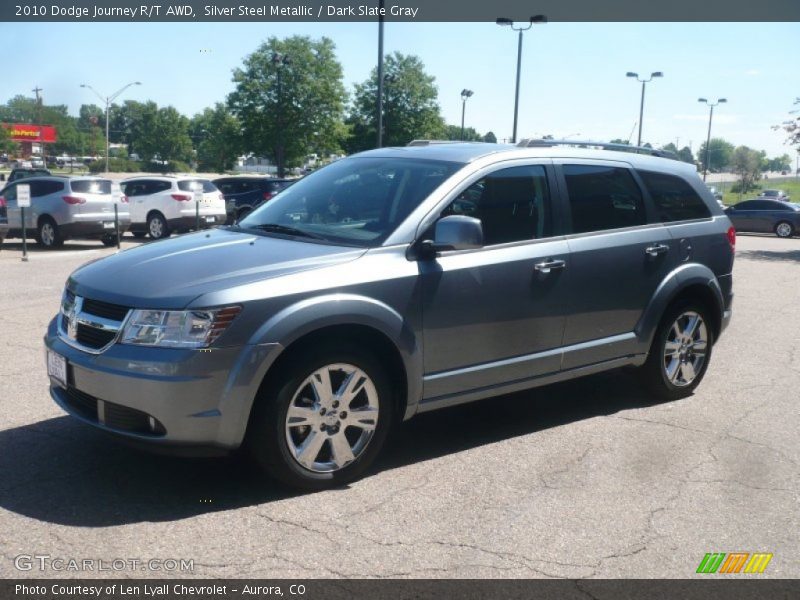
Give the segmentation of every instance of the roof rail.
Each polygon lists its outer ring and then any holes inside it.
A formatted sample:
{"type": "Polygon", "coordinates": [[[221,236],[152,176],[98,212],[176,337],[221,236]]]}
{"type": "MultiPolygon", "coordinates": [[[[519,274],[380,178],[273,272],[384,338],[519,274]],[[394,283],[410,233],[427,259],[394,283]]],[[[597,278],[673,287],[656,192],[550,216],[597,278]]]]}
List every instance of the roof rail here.
{"type": "Polygon", "coordinates": [[[541,139],[526,138],[521,140],[516,146],[521,148],[538,147],[567,146],[588,147],[593,147],[610,150],[635,153],[648,154],[657,157],[667,158],[675,160],[679,160],[676,154],[672,152],[643,146],[637,146],[625,144],[605,142],[573,140],[563,140],[541,139]]]}
{"type": "Polygon", "coordinates": [[[408,147],[415,146],[423,146],[443,144],[450,144],[465,143],[465,142],[449,140],[435,140],[415,139],[407,144],[408,147]]]}

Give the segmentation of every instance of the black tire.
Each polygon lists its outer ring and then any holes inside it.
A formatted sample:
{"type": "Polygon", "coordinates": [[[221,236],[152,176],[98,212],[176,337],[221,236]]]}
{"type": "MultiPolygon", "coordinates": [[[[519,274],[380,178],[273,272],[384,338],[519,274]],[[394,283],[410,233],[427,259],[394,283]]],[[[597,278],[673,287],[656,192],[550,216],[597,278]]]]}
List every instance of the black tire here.
{"type": "MultiPolygon", "coordinates": [[[[662,400],[675,400],[689,396],[703,379],[711,358],[714,341],[714,334],[707,307],[703,304],[695,301],[682,301],[671,306],[665,313],[654,336],[646,363],[640,370],[642,381],[651,392],[662,400]],[[684,350],[683,343],[673,341],[675,334],[674,326],[687,314],[694,314],[700,317],[701,323],[695,331],[697,339],[684,350]],[[705,337],[705,355],[698,369],[694,359],[699,355],[701,345],[697,343],[701,337],[705,337]],[[692,380],[687,382],[683,372],[689,365],[695,374],[692,380]],[[670,357],[666,355],[668,341],[672,346],[674,355],[670,357]],[[676,376],[671,378],[668,370],[677,363],[672,361],[679,361],[673,371],[676,376]]],[[[688,323],[688,319],[684,318],[681,322],[688,323]]],[[[678,330],[683,328],[678,324],[678,330]]]]}
{"type": "MultiPolygon", "coordinates": [[[[307,491],[327,489],[345,484],[357,478],[372,464],[382,448],[392,427],[395,411],[395,398],[385,369],[367,349],[341,344],[324,344],[297,355],[298,360],[282,361],[283,368],[262,391],[256,400],[248,430],[247,442],[248,448],[258,464],[267,474],[290,487],[307,491]],[[343,416],[341,406],[333,419],[341,418],[333,428],[325,423],[305,426],[298,426],[289,433],[287,415],[290,405],[308,409],[317,419],[319,404],[300,405],[310,394],[310,384],[303,385],[316,371],[338,365],[347,365],[360,369],[373,384],[360,386],[351,406],[357,407],[368,398],[371,390],[377,395],[377,422],[371,435],[359,451],[353,451],[354,460],[325,473],[319,465],[325,464],[326,452],[329,463],[336,462],[332,437],[348,433],[348,437],[360,439],[350,449],[356,450],[366,430],[352,426],[356,409],[343,416]],[[315,461],[312,467],[302,466],[290,448],[290,444],[298,445],[306,441],[313,435],[322,437],[322,446],[311,457],[315,461]],[[305,433],[306,437],[293,437],[305,433]]],[[[346,371],[331,370],[331,388],[335,388],[339,377],[344,377],[346,371]]]]}
{"type": "Polygon", "coordinates": [[[142,231],[133,231],[131,232],[134,238],[138,239],[142,239],[146,237],[147,233],[148,232],[142,231]]]}
{"type": "Polygon", "coordinates": [[[147,231],[150,238],[154,240],[164,239],[170,236],[171,232],[166,220],[162,214],[158,212],[154,212],[149,215],[147,221],[147,231]]]}
{"type": "Polygon", "coordinates": [[[776,224],[774,229],[775,233],[778,237],[785,238],[790,238],[794,235],[795,231],[794,226],[790,223],[785,221],[781,221],[776,224]]]}
{"type": "Polygon", "coordinates": [[[248,216],[252,211],[252,209],[248,208],[243,208],[237,213],[236,220],[237,222],[240,221],[248,216]]]}
{"type": "Polygon", "coordinates": [[[111,247],[117,245],[117,237],[114,233],[110,235],[106,235],[101,238],[102,244],[106,247],[111,247]]]}
{"type": "Polygon", "coordinates": [[[57,224],[51,217],[45,216],[40,219],[35,236],[36,242],[42,247],[50,249],[59,247],[63,245],[64,241],[57,224]]]}

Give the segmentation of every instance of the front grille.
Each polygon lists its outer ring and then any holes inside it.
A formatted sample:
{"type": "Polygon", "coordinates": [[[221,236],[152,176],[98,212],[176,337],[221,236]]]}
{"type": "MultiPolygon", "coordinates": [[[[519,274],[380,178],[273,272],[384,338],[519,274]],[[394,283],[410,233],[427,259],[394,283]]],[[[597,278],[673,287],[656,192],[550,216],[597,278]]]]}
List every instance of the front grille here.
{"type": "Polygon", "coordinates": [[[85,298],[83,301],[83,312],[93,315],[117,321],[123,321],[127,314],[129,309],[123,306],[85,298]]]}
{"type": "Polygon", "coordinates": [[[100,400],[69,385],[66,391],[65,399],[66,404],[79,415],[93,422],[101,424],[110,429],[142,435],[157,436],[162,436],[166,434],[166,429],[158,420],[145,412],[100,400]]]}
{"type": "Polygon", "coordinates": [[[81,324],[77,325],[76,341],[84,346],[95,349],[102,348],[111,342],[116,335],[116,331],[103,330],[81,324]]]}

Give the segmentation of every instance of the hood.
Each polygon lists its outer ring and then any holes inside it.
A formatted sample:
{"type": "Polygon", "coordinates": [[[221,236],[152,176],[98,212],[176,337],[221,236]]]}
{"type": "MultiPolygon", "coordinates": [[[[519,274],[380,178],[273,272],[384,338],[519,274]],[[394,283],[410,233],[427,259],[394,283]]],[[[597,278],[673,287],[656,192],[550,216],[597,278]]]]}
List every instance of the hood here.
{"type": "Polygon", "coordinates": [[[93,299],[136,308],[183,308],[200,295],[280,276],[323,267],[354,260],[365,253],[365,249],[306,242],[221,229],[215,229],[142,245],[84,265],[72,273],[67,284],[76,294],[93,299]]]}

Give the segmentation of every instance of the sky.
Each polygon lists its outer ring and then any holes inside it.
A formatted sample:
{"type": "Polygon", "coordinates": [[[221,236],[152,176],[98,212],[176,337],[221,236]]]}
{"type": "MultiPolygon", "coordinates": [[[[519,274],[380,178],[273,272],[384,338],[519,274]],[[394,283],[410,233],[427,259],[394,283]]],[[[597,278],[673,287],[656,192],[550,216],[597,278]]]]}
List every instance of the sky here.
{"type": "MultiPolygon", "coordinates": [[[[790,118],[794,100],[800,95],[799,68],[794,42],[800,38],[800,23],[547,23],[524,33],[518,138],[547,135],[603,141],[618,138],[636,140],[641,84],[624,76],[629,70],[643,75],[662,70],[664,77],[647,84],[642,140],[658,146],[671,142],[697,150],[706,137],[709,109],[696,98],[727,98],[728,103],[715,108],[712,135],[767,152],[770,157],[795,151],[784,144],[785,134],[770,127],[790,118]]],[[[108,96],[132,80],[143,84],[129,89],[118,99],[152,100],[161,105],[173,105],[188,117],[225,98],[232,89],[231,72],[267,38],[305,35],[315,38],[327,36],[334,40],[348,90],[368,77],[377,62],[377,24],[373,23],[0,23],[0,56],[11,57],[0,75],[0,103],[18,94],[33,96],[33,89],[40,86],[45,104],[66,104],[75,116],[82,103],[99,103],[95,95],[78,85],[86,83],[108,96]]],[[[493,23],[386,23],[385,27],[385,51],[418,55],[436,81],[442,113],[448,123],[461,124],[461,89],[474,90],[466,105],[466,124],[483,133],[492,130],[501,141],[512,136],[517,34],[493,23]]]]}

